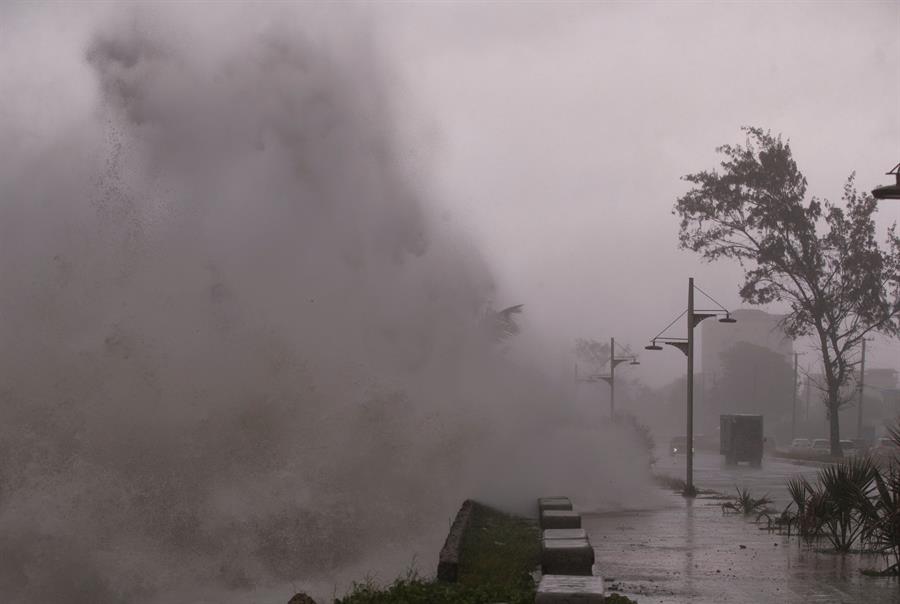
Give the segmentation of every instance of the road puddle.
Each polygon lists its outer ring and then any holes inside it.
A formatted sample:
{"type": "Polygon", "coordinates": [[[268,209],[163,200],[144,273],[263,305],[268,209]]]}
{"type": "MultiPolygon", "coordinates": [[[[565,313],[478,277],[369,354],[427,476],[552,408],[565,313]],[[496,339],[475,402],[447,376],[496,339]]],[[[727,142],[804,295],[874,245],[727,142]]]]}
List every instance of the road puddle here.
{"type": "Polygon", "coordinates": [[[701,499],[692,501],[673,494],[669,506],[661,509],[584,516],[584,524],[595,550],[598,571],[607,579],[608,589],[632,597],[640,603],[667,604],[689,602],[696,604],[747,603],[877,603],[900,602],[900,587],[896,578],[862,576],[861,569],[884,568],[884,561],[878,556],[858,554],[841,555],[809,550],[795,537],[790,538],[763,530],[751,520],[737,515],[723,515],[719,507],[701,499]]]}

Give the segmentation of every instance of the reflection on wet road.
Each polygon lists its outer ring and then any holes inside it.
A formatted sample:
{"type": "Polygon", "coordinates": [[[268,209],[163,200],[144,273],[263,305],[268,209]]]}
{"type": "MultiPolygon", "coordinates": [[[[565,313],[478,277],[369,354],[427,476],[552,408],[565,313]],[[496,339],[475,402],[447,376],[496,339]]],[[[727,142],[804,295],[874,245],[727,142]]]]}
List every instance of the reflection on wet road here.
{"type": "MultiPolygon", "coordinates": [[[[723,516],[717,499],[705,496],[692,501],[673,494],[668,505],[660,509],[584,516],[584,525],[595,548],[598,570],[607,580],[608,587],[644,603],[750,604],[760,602],[783,603],[900,603],[900,587],[896,578],[867,577],[860,574],[860,568],[883,568],[883,561],[874,556],[854,554],[844,556],[807,550],[797,540],[761,530],[751,521],[735,515],[723,516]]],[[[697,485],[704,488],[731,490],[736,483],[760,494],[767,492],[786,504],[787,494],[778,482],[798,473],[813,474],[816,469],[779,462],[764,464],[763,470],[720,468],[716,456],[700,454],[698,460],[697,485]]],[[[662,471],[676,476],[682,458],[663,465],[662,471]]]]}
{"type": "MultiPolygon", "coordinates": [[[[796,476],[805,476],[811,479],[818,473],[819,466],[799,465],[766,457],[761,468],[753,468],[744,464],[726,467],[722,455],[701,451],[694,455],[694,482],[697,487],[734,495],[736,486],[749,489],[753,495],[758,497],[768,493],[780,510],[791,501],[786,486],[786,480],[796,476]]],[[[685,479],[685,456],[681,455],[674,456],[663,454],[654,466],[654,472],[676,478],[685,479]]]]}

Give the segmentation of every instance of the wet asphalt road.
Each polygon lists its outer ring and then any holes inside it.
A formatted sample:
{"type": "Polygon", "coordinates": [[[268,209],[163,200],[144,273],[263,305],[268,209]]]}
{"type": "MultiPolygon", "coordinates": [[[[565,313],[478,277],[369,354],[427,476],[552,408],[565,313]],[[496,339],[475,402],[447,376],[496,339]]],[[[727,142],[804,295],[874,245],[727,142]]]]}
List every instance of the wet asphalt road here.
{"type": "MultiPolygon", "coordinates": [[[[743,517],[721,514],[720,499],[705,495],[692,501],[672,493],[666,504],[656,509],[584,516],[584,523],[595,549],[597,570],[607,581],[608,590],[623,593],[641,603],[751,604],[759,602],[782,603],[900,603],[900,585],[895,578],[865,577],[859,572],[861,568],[883,568],[882,561],[876,557],[856,554],[842,555],[806,550],[796,539],[768,532],[743,517]]],[[[757,496],[768,492],[781,508],[789,500],[783,481],[796,474],[814,474],[817,469],[767,459],[760,470],[745,467],[723,468],[718,456],[701,452],[696,456],[695,481],[698,487],[732,492],[735,484],[746,486],[757,496]]],[[[684,458],[668,459],[659,462],[656,472],[683,478],[684,458]]]]}
{"type": "MultiPolygon", "coordinates": [[[[694,457],[694,481],[696,488],[712,490],[730,495],[735,495],[735,487],[748,488],[753,495],[757,497],[768,494],[777,508],[782,509],[791,500],[786,485],[787,480],[796,476],[805,476],[810,479],[814,478],[822,464],[801,465],[769,457],[765,457],[761,468],[753,468],[746,464],[725,467],[722,455],[699,450],[694,457]]],[[[686,457],[682,455],[675,456],[664,454],[657,460],[653,472],[681,479],[685,478],[686,457]]]]}

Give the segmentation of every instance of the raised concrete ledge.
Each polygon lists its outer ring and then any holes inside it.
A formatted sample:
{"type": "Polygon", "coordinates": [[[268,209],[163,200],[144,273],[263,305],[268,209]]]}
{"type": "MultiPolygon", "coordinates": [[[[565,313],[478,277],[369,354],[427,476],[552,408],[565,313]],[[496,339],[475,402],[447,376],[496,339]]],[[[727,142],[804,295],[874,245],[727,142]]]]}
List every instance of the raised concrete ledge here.
{"type": "Polygon", "coordinates": [[[605,596],[605,587],[601,577],[548,575],[544,575],[541,579],[535,598],[535,604],[602,604],[605,596]]]}
{"type": "Polygon", "coordinates": [[[543,531],[542,538],[546,540],[559,539],[587,539],[587,532],[582,528],[574,528],[572,529],[547,529],[543,531]]]}
{"type": "Polygon", "coordinates": [[[437,580],[447,582],[456,582],[458,575],[458,571],[462,539],[468,527],[474,506],[474,502],[470,500],[464,501],[455,518],[444,544],[440,552],[437,573],[437,580]]]}
{"type": "Polygon", "coordinates": [[[571,511],[573,508],[570,500],[566,497],[547,497],[538,499],[538,506],[539,514],[549,510],[556,510],[571,511]]]}
{"type": "Polygon", "coordinates": [[[542,540],[541,565],[542,573],[549,575],[591,575],[594,562],[594,551],[587,539],[553,539],[551,540],[542,540]]]}
{"type": "Polygon", "coordinates": [[[548,510],[541,513],[540,522],[542,529],[576,529],[581,528],[581,518],[579,514],[573,511],[561,510],[548,510]]]}

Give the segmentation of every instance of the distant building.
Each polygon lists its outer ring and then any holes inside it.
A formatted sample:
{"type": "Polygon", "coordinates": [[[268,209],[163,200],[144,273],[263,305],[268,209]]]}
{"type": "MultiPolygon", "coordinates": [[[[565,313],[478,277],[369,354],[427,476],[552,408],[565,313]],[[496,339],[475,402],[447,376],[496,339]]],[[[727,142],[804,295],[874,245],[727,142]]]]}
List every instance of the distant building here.
{"type": "MultiPolygon", "coordinates": [[[[699,420],[701,430],[711,432],[719,426],[719,413],[734,412],[727,401],[710,398],[710,394],[723,379],[723,371],[722,355],[737,343],[744,342],[764,348],[785,356],[788,363],[792,363],[793,343],[779,324],[784,315],[776,315],[753,309],[739,309],[730,313],[738,322],[723,324],[711,317],[700,324],[700,372],[697,376],[697,392],[700,396],[695,395],[695,415],[699,420]]],[[[768,426],[773,427],[771,417],[768,426]]]]}
{"type": "Polygon", "coordinates": [[[789,356],[793,353],[793,342],[785,333],[779,323],[783,319],[783,315],[777,315],[754,309],[741,309],[732,311],[731,315],[738,323],[723,324],[711,318],[701,323],[701,365],[703,377],[706,386],[710,386],[721,378],[723,369],[721,355],[739,342],[744,342],[765,348],[782,355],[789,356]]]}

